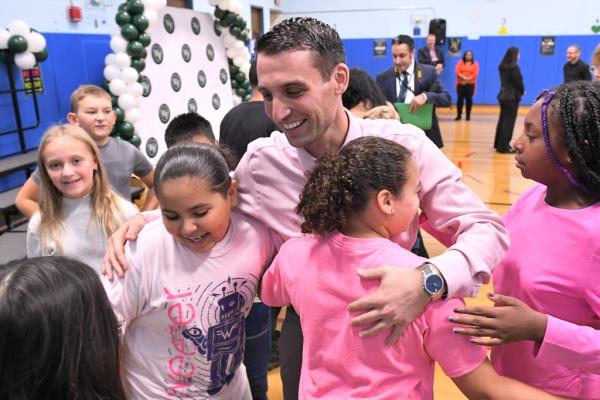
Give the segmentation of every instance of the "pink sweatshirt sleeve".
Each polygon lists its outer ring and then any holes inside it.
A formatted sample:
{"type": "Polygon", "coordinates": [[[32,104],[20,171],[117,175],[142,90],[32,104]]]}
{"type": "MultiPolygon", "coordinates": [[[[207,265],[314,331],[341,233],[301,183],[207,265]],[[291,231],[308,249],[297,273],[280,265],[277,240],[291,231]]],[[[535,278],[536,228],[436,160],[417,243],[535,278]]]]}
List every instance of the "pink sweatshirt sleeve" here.
{"type": "MultiPolygon", "coordinates": [[[[596,329],[589,326],[583,326],[548,316],[546,332],[543,342],[538,348],[536,358],[547,362],[561,364],[573,368],[579,369],[596,374],[600,374],[600,329],[596,329]]],[[[598,269],[600,262],[600,245],[595,252],[590,249],[592,255],[589,262],[587,277],[585,277],[586,286],[584,290],[584,297],[589,307],[595,314],[592,324],[600,328],[600,273],[598,269]]]]}
{"type": "Polygon", "coordinates": [[[424,229],[450,245],[446,252],[429,260],[442,272],[447,283],[449,296],[472,297],[476,296],[482,283],[488,283],[492,271],[504,256],[509,244],[508,234],[498,214],[489,209],[474,192],[463,183],[461,171],[429,140],[422,140],[417,148],[411,149],[419,166],[421,181],[420,206],[423,213],[422,220],[424,229]]]}

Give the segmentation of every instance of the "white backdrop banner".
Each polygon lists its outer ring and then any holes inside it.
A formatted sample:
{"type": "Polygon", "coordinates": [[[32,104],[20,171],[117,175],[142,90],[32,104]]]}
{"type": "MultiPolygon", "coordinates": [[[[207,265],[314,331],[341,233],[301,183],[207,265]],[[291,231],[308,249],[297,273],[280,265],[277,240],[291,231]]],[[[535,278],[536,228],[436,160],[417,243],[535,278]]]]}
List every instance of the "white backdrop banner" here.
{"type": "Polygon", "coordinates": [[[196,112],[211,122],[214,133],[218,137],[220,123],[225,114],[232,108],[233,102],[228,63],[225,48],[220,37],[220,30],[217,34],[215,19],[212,15],[181,8],[167,7],[160,11],[158,21],[148,32],[152,40],[147,49],[146,66],[141,75],[144,92],[140,100],[141,119],[136,125],[139,129],[137,133],[142,139],[141,149],[154,165],[165,150],[164,134],[167,124],[177,115],[188,112],[196,112]]]}

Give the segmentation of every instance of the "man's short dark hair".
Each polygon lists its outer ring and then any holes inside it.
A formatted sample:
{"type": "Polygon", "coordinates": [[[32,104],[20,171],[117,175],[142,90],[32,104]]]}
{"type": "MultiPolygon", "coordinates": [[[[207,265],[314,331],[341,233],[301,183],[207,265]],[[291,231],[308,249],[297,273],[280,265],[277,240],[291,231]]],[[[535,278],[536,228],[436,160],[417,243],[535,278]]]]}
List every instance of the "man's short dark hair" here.
{"type": "Polygon", "coordinates": [[[252,88],[257,88],[258,84],[258,80],[256,66],[256,59],[255,59],[251,61],[251,64],[249,72],[249,81],[251,85],[252,88]]]}
{"type": "Polygon", "coordinates": [[[210,122],[208,121],[197,113],[185,113],[177,116],[169,123],[165,131],[165,141],[168,149],[177,143],[188,142],[192,141],[193,136],[198,135],[205,136],[213,145],[216,141],[210,122]]]}
{"type": "Polygon", "coordinates": [[[407,35],[398,35],[398,36],[392,39],[392,45],[395,45],[406,44],[411,52],[414,48],[414,42],[413,38],[407,35]]]}
{"type": "Polygon", "coordinates": [[[259,58],[261,53],[267,55],[275,55],[286,51],[299,50],[308,50],[314,54],[314,65],[320,72],[324,80],[330,79],[336,64],[345,63],[345,50],[341,39],[336,31],[330,26],[314,18],[294,17],[283,21],[276,25],[256,42],[256,52],[259,58]]]}

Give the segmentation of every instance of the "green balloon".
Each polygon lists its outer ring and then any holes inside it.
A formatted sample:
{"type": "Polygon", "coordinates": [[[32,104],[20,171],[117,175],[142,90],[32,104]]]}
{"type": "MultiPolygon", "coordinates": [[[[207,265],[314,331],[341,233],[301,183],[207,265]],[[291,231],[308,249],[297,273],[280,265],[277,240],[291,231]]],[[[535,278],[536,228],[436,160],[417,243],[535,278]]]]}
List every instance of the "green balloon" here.
{"type": "Polygon", "coordinates": [[[229,29],[230,33],[235,37],[239,39],[240,33],[241,35],[241,30],[239,27],[232,25],[229,29]]]}
{"type": "Polygon", "coordinates": [[[240,85],[236,80],[232,79],[231,82],[231,86],[233,90],[234,88],[234,90],[238,88],[239,86],[240,88],[240,85]]]}
{"type": "Polygon", "coordinates": [[[131,41],[137,40],[139,36],[139,31],[133,24],[129,23],[124,25],[121,28],[121,34],[126,40],[131,41]]]}
{"type": "Polygon", "coordinates": [[[112,130],[111,131],[110,136],[114,138],[117,138],[118,137],[118,133],[116,125],[114,125],[112,130]]]}
{"type": "Polygon", "coordinates": [[[130,56],[135,57],[140,57],[143,55],[144,51],[145,50],[143,44],[138,41],[130,41],[127,46],[127,52],[130,56]]]}
{"type": "Polygon", "coordinates": [[[225,10],[220,9],[218,6],[215,8],[214,15],[217,19],[220,19],[229,12],[225,10]]]}
{"type": "MultiPolygon", "coordinates": [[[[239,72],[239,67],[232,63],[231,63],[229,68],[230,74],[231,75],[233,76],[234,75],[238,72],[239,72]]],[[[232,61],[231,59],[228,60],[232,61]]]]}
{"type": "Polygon", "coordinates": [[[236,15],[235,19],[233,24],[238,27],[242,30],[246,27],[246,23],[243,18],[239,15],[236,15]]]}
{"type": "Polygon", "coordinates": [[[247,33],[244,31],[243,31],[240,36],[239,39],[243,41],[245,45],[249,45],[248,44],[250,40],[247,33]]]}
{"type": "MultiPolygon", "coordinates": [[[[111,101],[113,109],[116,107],[118,107],[118,97],[112,94],[111,95],[111,101]]],[[[111,92],[109,91],[111,90],[107,89],[109,93],[111,92]]]]}
{"type": "Polygon", "coordinates": [[[250,80],[246,80],[244,81],[239,85],[242,87],[247,90],[250,90],[251,89],[251,85],[249,81],[250,80]]]}
{"type": "Polygon", "coordinates": [[[219,24],[224,27],[228,27],[232,25],[232,24],[235,19],[235,14],[229,13],[229,12],[223,16],[219,21],[219,24]]]}
{"type": "Polygon", "coordinates": [[[48,57],[48,52],[47,48],[44,48],[42,51],[33,53],[35,58],[37,62],[41,62],[45,61],[48,57]]]}
{"type": "Polygon", "coordinates": [[[129,0],[127,3],[127,10],[129,14],[134,15],[138,15],[143,13],[144,11],[144,6],[142,0],[129,0]]]}
{"type": "Polygon", "coordinates": [[[28,46],[26,39],[23,36],[19,35],[14,35],[9,38],[8,43],[8,47],[9,51],[16,54],[17,53],[21,53],[26,51],[28,46]]]}
{"type": "Polygon", "coordinates": [[[252,97],[252,93],[250,92],[243,97],[243,102],[245,102],[249,101],[252,97]]]}
{"type": "Polygon", "coordinates": [[[109,81],[105,79],[105,81],[104,79],[101,85],[100,85],[102,89],[103,89],[109,93],[110,93],[109,86],[109,81]]]}
{"type": "Polygon", "coordinates": [[[131,67],[135,69],[138,73],[143,71],[145,68],[145,60],[142,58],[132,58],[131,63],[131,67]]]}
{"type": "Polygon", "coordinates": [[[120,26],[130,23],[132,19],[130,14],[126,11],[120,11],[116,13],[115,19],[116,23],[120,26]]]}
{"type": "Polygon", "coordinates": [[[129,139],[129,143],[133,144],[134,146],[139,148],[139,147],[141,144],[141,140],[140,136],[136,135],[133,135],[131,139],[129,139]]]}
{"type": "Polygon", "coordinates": [[[150,35],[146,33],[139,34],[138,41],[140,41],[144,47],[148,47],[151,42],[151,38],[150,35]]]}
{"type": "Polygon", "coordinates": [[[247,93],[248,92],[244,89],[240,87],[238,87],[235,91],[236,94],[241,97],[244,98],[244,97],[247,93]]]}
{"type": "Polygon", "coordinates": [[[132,138],[134,134],[134,127],[130,122],[126,121],[124,121],[117,126],[117,130],[119,134],[119,136],[123,139],[128,140],[132,138]]]}
{"type": "Polygon", "coordinates": [[[135,15],[132,19],[132,21],[133,25],[137,28],[139,32],[143,32],[148,28],[149,24],[149,22],[147,18],[143,15],[135,15]]]}
{"type": "Polygon", "coordinates": [[[234,76],[234,79],[240,84],[246,80],[246,76],[245,75],[242,71],[238,71],[234,76]]]}
{"type": "Polygon", "coordinates": [[[113,111],[115,112],[116,118],[116,123],[115,125],[122,123],[124,120],[124,112],[121,108],[117,106],[118,107],[113,107],[113,111]]]}
{"type": "Polygon", "coordinates": [[[127,4],[126,2],[121,4],[118,7],[118,11],[127,11],[127,4]]]}

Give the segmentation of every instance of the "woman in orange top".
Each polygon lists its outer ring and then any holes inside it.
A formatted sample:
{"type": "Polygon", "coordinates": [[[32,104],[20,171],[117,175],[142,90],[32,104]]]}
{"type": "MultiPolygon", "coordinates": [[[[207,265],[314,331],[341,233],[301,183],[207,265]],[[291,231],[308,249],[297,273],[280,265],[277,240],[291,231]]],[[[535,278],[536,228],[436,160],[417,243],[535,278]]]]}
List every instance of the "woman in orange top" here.
{"type": "Polygon", "coordinates": [[[456,87],[458,99],[457,102],[457,115],[455,120],[461,120],[463,105],[463,103],[466,99],[466,121],[470,120],[470,117],[472,105],[472,100],[475,90],[475,84],[479,69],[479,64],[475,61],[474,62],[473,53],[470,49],[464,52],[462,60],[457,63],[455,70],[457,79],[456,87]]]}

